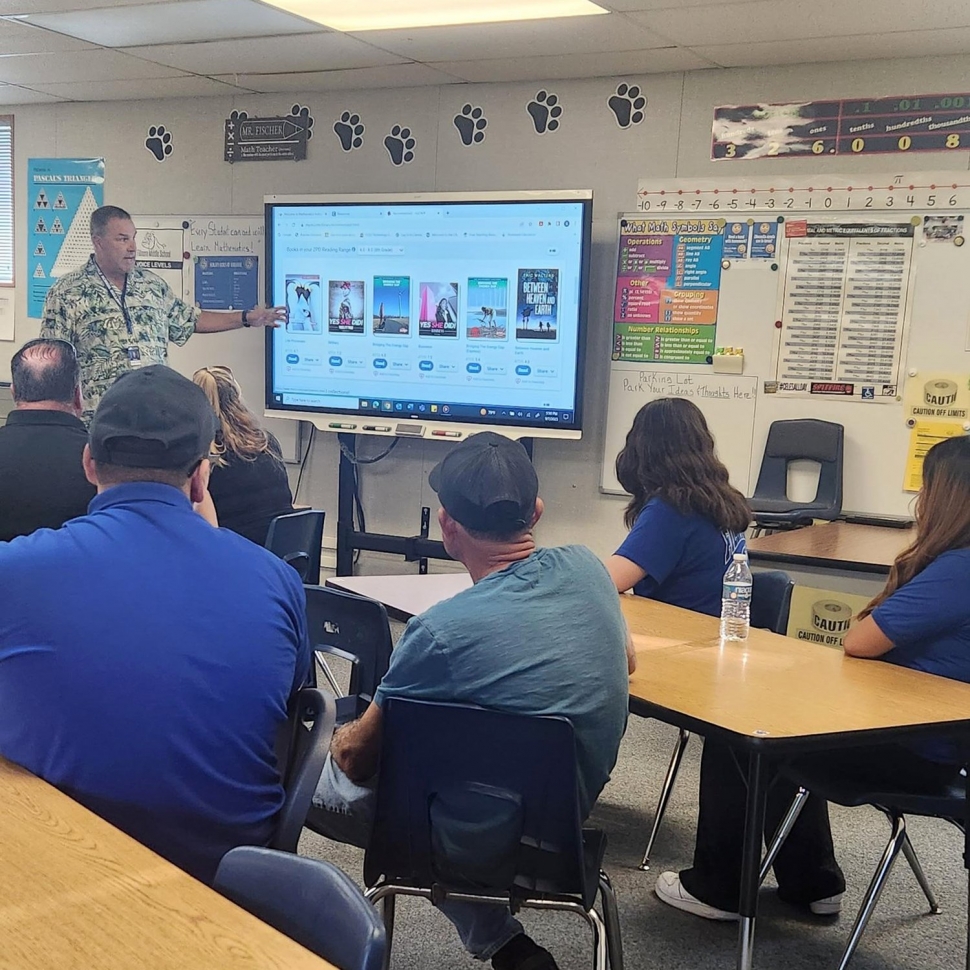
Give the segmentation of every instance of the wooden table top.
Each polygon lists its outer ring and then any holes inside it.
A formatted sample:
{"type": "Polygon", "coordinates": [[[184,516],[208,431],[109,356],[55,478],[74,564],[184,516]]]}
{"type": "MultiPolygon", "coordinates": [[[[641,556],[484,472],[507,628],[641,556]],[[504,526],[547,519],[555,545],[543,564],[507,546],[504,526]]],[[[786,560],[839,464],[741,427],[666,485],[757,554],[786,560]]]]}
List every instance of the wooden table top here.
{"type": "Polygon", "coordinates": [[[243,970],[335,970],[331,965],[153,853],[42,780],[0,758],[0,967],[21,970],[133,970],[243,970]]]}
{"type": "Polygon", "coordinates": [[[630,681],[631,702],[640,700],[737,734],[755,738],[800,738],[946,724],[970,721],[970,684],[922,673],[879,661],[848,658],[839,650],[752,628],[748,641],[720,643],[718,619],[639,597],[621,596],[621,602],[638,654],[638,666],[630,681]]]}
{"type": "Polygon", "coordinates": [[[449,573],[340,577],[329,578],[326,582],[327,586],[366,596],[382,603],[391,615],[405,620],[424,612],[432,606],[470,587],[473,583],[467,572],[449,573]]]}
{"type": "Polygon", "coordinates": [[[783,531],[750,540],[748,548],[752,562],[767,562],[823,566],[887,574],[897,555],[913,541],[915,534],[913,527],[902,529],[873,526],[837,521],[789,531],[783,531]]]}

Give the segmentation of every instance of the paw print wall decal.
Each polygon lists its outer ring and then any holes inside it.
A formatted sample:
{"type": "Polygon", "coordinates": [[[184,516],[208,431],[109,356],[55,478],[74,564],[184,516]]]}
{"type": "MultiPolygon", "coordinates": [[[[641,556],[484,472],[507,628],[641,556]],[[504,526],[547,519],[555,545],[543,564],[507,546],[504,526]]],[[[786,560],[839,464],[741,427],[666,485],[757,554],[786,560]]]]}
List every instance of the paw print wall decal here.
{"type": "Polygon", "coordinates": [[[163,126],[159,125],[149,127],[145,145],[146,149],[150,151],[158,162],[162,162],[173,153],[173,140],[172,133],[163,126]]]}
{"type": "Polygon", "coordinates": [[[607,103],[614,116],[619,127],[625,129],[642,122],[644,118],[644,109],[648,100],[642,95],[638,86],[621,83],[616,89],[614,94],[608,99],[607,103]]]}
{"type": "Polygon", "coordinates": [[[394,124],[389,133],[384,139],[384,144],[393,165],[398,166],[409,163],[414,159],[414,150],[416,143],[409,128],[394,124]]]}
{"type": "Polygon", "coordinates": [[[471,146],[475,144],[479,144],[484,141],[488,122],[484,115],[482,107],[466,103],[462,108],[460,113],[455,115],[453,122],[461,138],[462,143],[466,146],[471,146]]]}
{"type": "Polygon", "coordinates": [[[563,109],[556,94],[541,89],[527,105],[526,109],[531,117],[536,133],[541,134],[558,130],[563,109]]]}
{"type": "Polygon", "coordinates": [[[365,128],[359,114],[344,110],[333,126],[333,131],[338,136],[343,152],[349,152],[362,147],[365,128]]]}
{"type": "Polygon", "coordinates": [[[314,120],[310,115],[308,107],[295,104],[290,108],[289,116],[295,120],[300,122],[306,127],[307,133],[307,141],[313,138],[313,128],[314,120]]]}

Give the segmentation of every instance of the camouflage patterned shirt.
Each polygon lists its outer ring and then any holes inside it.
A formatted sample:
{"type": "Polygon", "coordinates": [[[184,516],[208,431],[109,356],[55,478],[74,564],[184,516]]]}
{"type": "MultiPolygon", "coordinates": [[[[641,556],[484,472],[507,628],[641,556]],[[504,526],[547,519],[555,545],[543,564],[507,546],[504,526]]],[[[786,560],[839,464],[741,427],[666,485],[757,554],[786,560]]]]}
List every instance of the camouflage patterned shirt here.
{"type": "Polygon", "coordinates": [[[85,409],[83,418],[88,423],[103,394],[117,378],[135,367],[167,362],[169,341],[182,346],[193,333],[200,311],[176,297],[166,282],[152,272],[137,268],[128,274],[125,304],[133,328],[129,335],[121,306],[121,293],[101,277],[92,255],[84,267],[60,278],[48,292],[45,302],[41,336],[67,340],[75,346],[80,366],[85,409]],[[137,348],[140,355],[138,362],[130,359],[130,348],[137,348]]]}

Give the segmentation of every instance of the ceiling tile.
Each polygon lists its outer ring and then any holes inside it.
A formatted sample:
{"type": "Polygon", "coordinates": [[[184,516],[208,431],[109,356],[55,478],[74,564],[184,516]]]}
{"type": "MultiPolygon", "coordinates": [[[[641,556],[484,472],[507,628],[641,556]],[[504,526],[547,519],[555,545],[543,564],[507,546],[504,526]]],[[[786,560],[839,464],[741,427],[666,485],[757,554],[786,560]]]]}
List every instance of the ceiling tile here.
{"type": "Polygon", "coordinates": [[[873,31],[912,31],[915,26],[924,29],[970,26],[970,4],[963,0],[936,0],[920,3],[916,12],[913,0],[881,0],[874,2],[859,0],[756,0],[756,2],[725,3],[714,6],[668,9],[651,12],[628,14],[632,19],[670,38],[676,43],[692,47],[716,44],[739,44],[786,40],[795,41],[826,37],[869,34],[873,31]]]}
{"type": "MultiPolygon", "coordinates": [[[[970,53],[970,28],[843,36],[807,40],[780,41],[729,45],[704,45],[694,48],[696,53],[724,67],[732,67],[906,57],[970,53]]],[[[855,92],[861,96],[868,92],[855,92]]]]}
{"type": "Polygon", "coordinates": [[[127,5],[123,11],[85,10],[59,13],[33,14],[28,18],[28,22],[108,47],[123,47],[155,43],[185,42],[250,37],[273,36],[322,30],[319,25],[251,0],[181,0],[173,3],[127,5]]]}
{"type": "Polygon", "coordinates": [[[220,79],[264,93],[287,92],[311,92],[320,91],[409,87],[456,83],[462,79],[423,64],[409,63],[401,65],[305,73],[297,73],[218,75],[220,79]]]}
{"type": "Polygon", "coordinates": [[[91,49],[93,45],[46,30],[27,25],[23,22],[15,20],[0,20],[0,52],[5,55],[14,54],[45,53],[91,49]]]}
{"type": "Polygon", "coordinates": [[[552,20],[426,28],[419,30],[370,31],[355,35],[377,46],[415,60],[426,62],[488,59],[524,56],[568,54],[655,48],[669,46],[669,42],[622,16],[608,15],[584,18],[559,18],[552,20]]]}
{"type": "MultiPolygon", "coordinates": [[[[79,10],[87,10],[99,8],[109,8],[128,5],[131,0],[0,0],[0,16],[12,16],[51,12],[59,12],[79,10]]],[[[143,0],[154,5],[169,2],[174,2],[174,0],[143,0]]]]}
{"type": "Polygon", "coordinates": [[[508,58],[472,61],[438,62],[431,65],[467,81],[475,83],[531,80],[539,82],[570,78],[616,76],[689,70],[708,68],[715,66],[695,53],[684,49],[669,48],[664,49],[597,54],[508,58]]]}
{"type": "MultiPolygon", "coordinates": [[[[193,76],[183,76],[170,78],[109,81],[39,83],[34,86],[35,90],[77,101],[138,100],[218,96],[229,96],[250,92],[213,79],[193,76]]],[[[0,97],[4,90],[0,86],[0,97]]]]}
{"type": "Polygon", "coordinates": [[[227,74],[243,68],[246,72],[260,74],[310,72],[405,63],[405,59],[339,33],[327,32],[284,37],[256,38],[181,45],[166,45],[126,48],[127,53],[186,71],[210,75],[227,74]]]}
{"type": "Polygon", "coordinates": [[[55,57],[39,54],[12,55],[0,58],[0,81],[34,87],[34,83],[94,81],[168,77],[177,76],[180,72],[114,51],[92,50],[60,53],[55,57]]]}
{"type": "Polygon", "coordinates": [[[12,85],[0,84],[0,109],[8,105],[13,105],[56,102],[64,99],[49,94],[12,85]]]}
{"type": "Polygon", "coordinates": [[[735,5],[746,2],[754,2],[754,0],[595,0],[598,4],[611,10],[619,12],[644,11],[650,11],[668,8],[694,8],[708,6],[715,6],[735,5]]]}

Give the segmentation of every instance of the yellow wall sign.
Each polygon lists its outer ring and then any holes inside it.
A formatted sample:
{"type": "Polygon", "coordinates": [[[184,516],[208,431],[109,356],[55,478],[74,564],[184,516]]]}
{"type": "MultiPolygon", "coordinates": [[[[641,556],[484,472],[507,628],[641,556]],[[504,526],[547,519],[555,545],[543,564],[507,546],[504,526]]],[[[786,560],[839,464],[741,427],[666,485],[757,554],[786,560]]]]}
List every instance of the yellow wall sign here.
{"type": "Polygon", "coordinates": [[[940,421],[917,421],[911,430],[904,479],[904,491],[917,492],[922,488],[922,475],[923,461],[927,452],[937,443],[948,438],[959,436],[965,433],[962,424],[951,423],[940,421]]]}
{"type": "Polygon", "coordinates": [[[868,597],[796,585],[793,590],[787,632],[790,637],[840,649],[844,635],[849,629],[854,617],[870,602],[868,597]]]}
{"type": "Polygon", "coordinates": [[[917,421],[938,421],[963,422],[970,420],[970,381],[967,374],[936,372],[920,372],[907,379],[904,398],[905,416],[910,427],[917,421]]]}

